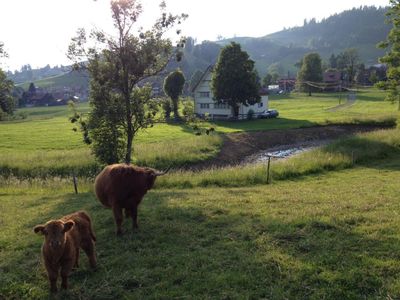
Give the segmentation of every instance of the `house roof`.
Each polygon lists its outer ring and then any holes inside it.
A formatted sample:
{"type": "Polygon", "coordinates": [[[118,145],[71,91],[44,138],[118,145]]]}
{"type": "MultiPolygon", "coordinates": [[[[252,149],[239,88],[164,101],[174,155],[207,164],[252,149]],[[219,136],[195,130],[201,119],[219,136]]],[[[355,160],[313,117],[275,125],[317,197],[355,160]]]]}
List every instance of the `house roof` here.
{"type": "Polygon", "coordinates": [[[207,72],[212,72],[214,65],[209,65],[204,72],[198,81],[193,87],[191,91],[194,92],[195,90],[202,81],[207,74],[209,73],[207,72]]]}

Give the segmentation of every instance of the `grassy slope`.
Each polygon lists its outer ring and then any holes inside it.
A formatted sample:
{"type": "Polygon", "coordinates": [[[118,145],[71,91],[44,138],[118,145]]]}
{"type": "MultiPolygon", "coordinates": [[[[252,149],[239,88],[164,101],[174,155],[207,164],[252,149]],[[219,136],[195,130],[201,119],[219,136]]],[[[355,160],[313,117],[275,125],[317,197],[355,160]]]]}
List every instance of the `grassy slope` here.
{"type": "Polygon", "coordinates": [[[62,294],[69,299],[86,298],[111,299],[128,297],[137,299],[185,297],[190,298],[349,299],[400,298],[400,233],[398,190],[398,179],[400,175],[400,158],[392,158],[380,163],[320,176],[310,176],[297,180],[244,188],[156,189],[147,195],[139,211],[140,230],[132,235],[129,222],[124,222],[125,235],[120,238],[115,237],[111,211],[101,207],[91,191],[91,185],[82,184],[80,195],[72,195],[72,186],[61,181],[46,181],[44,185],[21,182],[9,182],[0,186],[0,218],[2,225],[0,236],[0,296],[20,299],[45,298],[49,289],[44,269],[39,260],[42,237],[34,235],[32,226],[75,210],[84,209],[92,215],[98,239],[97,244],[99,267],[95,272],[89,270],[86,257],[82,255],[80,268],[71,277],[71,291],[62,294]]]}

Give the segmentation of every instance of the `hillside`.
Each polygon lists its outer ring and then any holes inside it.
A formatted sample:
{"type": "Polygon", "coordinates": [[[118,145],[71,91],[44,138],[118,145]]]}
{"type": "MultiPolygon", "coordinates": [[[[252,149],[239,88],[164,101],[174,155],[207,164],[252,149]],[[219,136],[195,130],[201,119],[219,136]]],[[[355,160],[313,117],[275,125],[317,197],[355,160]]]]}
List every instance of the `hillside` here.
{"type": "MultiPolygon", "coordinates": [[[[217,41],[207,41],[197,44],[193,38],[188,37],[183,60],[179,63],[169,64],[168,71],[180,67],[183,71],[188,82],[196,71],[203,71],[209,65],[215,63],[221,47],[233,41],[240,43],[243,49],[248,52],[251,57],[256,63],[256,67],[261,77],[269,70],[274,69],[282,76],[287,76],[288,72],[293,76],[298,71],[294,65],[307,53],[312,51],[318,52],[326,62],[332,54],[338,54],[348,48],[357,48],[363,63],[367,66],[378,62],[379,57],[383,56],[384,51],[376,47],[377,43],[384,40],[390,30],[391,26],[385,23],[386,8],[366,7],[360,7],[337,14],[331,16],[318,22],[314,19],[307,21],[301,26],[287,29],[258,38],[248,37],[238,37],[217,41]]],[[[36,86],[45,87],[53,86],[58,87],[70,84],[88,85],[88,79],[81,74],[67,73],[62,75],[40,80],[34,81],[36,86]]],[[[157,78],[155,82],[162,84],[163,78],[157,78]]]]}

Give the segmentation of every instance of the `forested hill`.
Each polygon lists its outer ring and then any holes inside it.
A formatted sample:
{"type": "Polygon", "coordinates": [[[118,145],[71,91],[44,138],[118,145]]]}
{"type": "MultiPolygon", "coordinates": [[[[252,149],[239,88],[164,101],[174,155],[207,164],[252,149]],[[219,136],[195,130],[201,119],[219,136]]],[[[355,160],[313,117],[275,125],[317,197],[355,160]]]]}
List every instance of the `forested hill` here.
{"type": "Polygon", "coordinates": [[[327,60],[333,52],[335,56],[347,48],[358,48],[361,60],[367,65],[378,63],[378,58],[384,54],[383,50],[376,47],[377,43],[384,40],[390,30],[391,26],[385,23],[386,8],[366,7],[360,7],[337,14],[331,16],[318,22],[314,19],[305,21],[303,26],[283,30],[260,38],[242,37],[227,39],[215,42],[204,42],[198,45],[189,45],[189,51],[185,68],[188,73],[192,73],[194,67],[207,65],[214,62],[216,58],[212,56],[216,52],[217,45],[220,47],[232,41],[240,43],[243,49],[247,51],[255,62],[260,75],[264,75],[270,67],[282,75],[286,75],[288,71],[295,73],[296,69],[294,65],[307,53],[313,51],[320,53],[323,59],[327,60]]]}
{"type": "MultiPolygon", "coordinates": [[[[362,62],[367,66],[378,62],[378,58],[384,55],[384,51],[375,47],[378,42],[385,40],[391,26],[385,23],[386,8],[366,7],[360,7],[333,15],[320,21],[314,19],[305,21],[303,26],[287,29],[258,38],[246,37],[240,37],[215,41],[207,41],[197,44],[194,39],[189,37],[187,41],[183,60],[179,63],[169,64],[167,72],[180,67],[183,71],[188,82],[194,74],[202,72],[211,64],[215,63],[220,51],[221,47],[232,41],[239,42],[256,63],[256,67],[261,77],[268,72],[277,73],[285,77],[289,71],[292,76],[297,72],[295,65],[307,52],[318,52],[326,62],[332,53],[336,55],[348,48],[357,48],[362,62]]],[[[68,75],[61,75],[57,82],[53,80],[55,85],[63,83],[63,77],[68,75]]],[[[161,87],[163,78],[155,79],[161,87]]],[[[38,87],[48,81],[38,81],[38,87]]],[[[20,70],[30,75],[31,70],[20,70]]],[[[19,73],[20,77],[25,74],[19,73]]],[[[7,74],[12,78],[11,74],[7,74]]]]}

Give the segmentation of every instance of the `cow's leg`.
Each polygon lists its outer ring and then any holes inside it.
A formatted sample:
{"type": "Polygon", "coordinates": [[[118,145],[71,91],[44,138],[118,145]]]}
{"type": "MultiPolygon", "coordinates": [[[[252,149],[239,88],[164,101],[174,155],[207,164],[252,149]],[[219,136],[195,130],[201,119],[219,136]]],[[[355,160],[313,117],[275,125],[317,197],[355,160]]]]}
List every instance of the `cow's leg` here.
{"type": "Polygon", "coordinates": [[[118,235],[122,234],[122,230],[121,227],[123,218],[122,209],[122,208],[115,204],[114,203],[112,210],[113,208],[113,212],[115,221],[117,228],[116,234],[118,235]]]}
{"type": "Polygon", "coordinates": [[[81,247],[85,252],[89,259],[90,266],[93,268],[97,267],[96,266],[96,257],[94,241],[91,239],[85,239],[82,243],[81,247]]]}
{"type": "Polygon", "coordinates": [[[131,210],[131,214],[132,222],[133,229],[137,229],[138,228],[137,215],[137,207],[135,204],[134,206],[131,210]]]}
{"type": "Polygon", "coordinates": [[[71,272],[73,266],[75,262],[75,259],[73,259],[66,261],[63,265],[62,263],[60,274],[61,272],[61,280],[62,278],[61,286],[63,289],[67,289],[68,287],[68,276],[71,272]]]}
{"type": "Polygon", "coordinates": [[[80,253],[79,248],[76,248],[76,257],[74,265],[74,268],[78,268],[79,266],[79,257],[80,253]]]}
{"type": "Polygon", "coordinates": [[[48,276],[49,281],[50,285],[50,289],[52,293],[57,292],[57,283],[58,271],[58,267],[56,267],[49,262],[45,260],[45,265],[48,276]]]}

